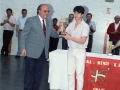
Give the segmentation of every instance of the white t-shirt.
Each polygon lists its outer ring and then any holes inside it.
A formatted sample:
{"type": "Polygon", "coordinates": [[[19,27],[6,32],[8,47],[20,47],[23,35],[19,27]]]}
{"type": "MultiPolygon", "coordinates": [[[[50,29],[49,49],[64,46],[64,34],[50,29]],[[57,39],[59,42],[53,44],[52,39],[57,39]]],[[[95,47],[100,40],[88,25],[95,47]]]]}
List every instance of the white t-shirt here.
{"type": "Polygon", "coordinates": [[[78,38],[80,38],[84,36],[87,36],[87,38],[84,44],[80,44],[75,42],[71,40],[68,40],[68,44],[69,48],[76,49],[81,49],[85,48],[83,49],[87,48],[88,41],[89,35],[89,30],[90,30],[88,25],[83,21],[85,20],[82,20],[80,24],[77,26],[75,30],[74,31],[75,23],[76,21],[71,22],[67,28],[66,27],[66,32],[73,37],[78,38]]]}

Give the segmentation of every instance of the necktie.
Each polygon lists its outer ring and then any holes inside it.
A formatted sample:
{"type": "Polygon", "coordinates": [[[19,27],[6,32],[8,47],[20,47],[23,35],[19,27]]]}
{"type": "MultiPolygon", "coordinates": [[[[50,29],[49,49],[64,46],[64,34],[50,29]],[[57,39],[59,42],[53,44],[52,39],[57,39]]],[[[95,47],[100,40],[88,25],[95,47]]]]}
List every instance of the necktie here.
{"type": "Polygon", "coordinates": [[[46,29],[45,25],[44,20],[42,20],[43,22],[43,30],[45,37],[46,35],[46,29]]]}

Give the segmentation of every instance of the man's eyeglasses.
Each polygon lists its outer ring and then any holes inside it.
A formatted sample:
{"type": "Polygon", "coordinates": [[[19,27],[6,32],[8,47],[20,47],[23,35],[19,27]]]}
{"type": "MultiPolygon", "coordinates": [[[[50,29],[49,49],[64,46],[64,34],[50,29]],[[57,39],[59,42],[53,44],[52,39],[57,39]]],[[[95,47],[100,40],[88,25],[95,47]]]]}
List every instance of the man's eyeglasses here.
{"type": "Polygon", "coordinates": [[[51,11],[47,10],[40,10],[44,12],[44,13],[48,12],[49,13],[51,11]]]}

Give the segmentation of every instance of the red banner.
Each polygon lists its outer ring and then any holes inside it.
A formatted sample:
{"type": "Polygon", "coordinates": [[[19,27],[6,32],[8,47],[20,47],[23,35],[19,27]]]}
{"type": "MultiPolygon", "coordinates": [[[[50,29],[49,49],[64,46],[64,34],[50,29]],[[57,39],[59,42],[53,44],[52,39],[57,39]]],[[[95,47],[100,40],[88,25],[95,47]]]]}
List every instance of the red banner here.
{"type": "Polygon", "coordinates": [[[120,90],[120,61],[118,60],[105,59],[101,58],[89,57],[87,57],[85,69],[84,80],[84,86],[83,90],[120,90]]]}

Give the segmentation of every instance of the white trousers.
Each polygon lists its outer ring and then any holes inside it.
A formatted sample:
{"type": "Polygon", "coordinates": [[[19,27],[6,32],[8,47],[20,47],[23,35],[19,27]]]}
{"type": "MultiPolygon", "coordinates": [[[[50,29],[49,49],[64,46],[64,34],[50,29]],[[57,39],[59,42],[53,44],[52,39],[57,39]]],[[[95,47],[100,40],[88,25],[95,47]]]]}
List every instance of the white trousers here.
{"type": "Polygon", "coordinates": [[[73,49],[69,48],[68,53],[68,87],[69,89],[67,90],[75,90],[75,75],[74,77],[75,73],[76,70],[77,87],[77,90],[82,90],[83,86],[84,76],[83,77],[84,73],[84,71],[86,56],[86,49],[73,49]]]}

